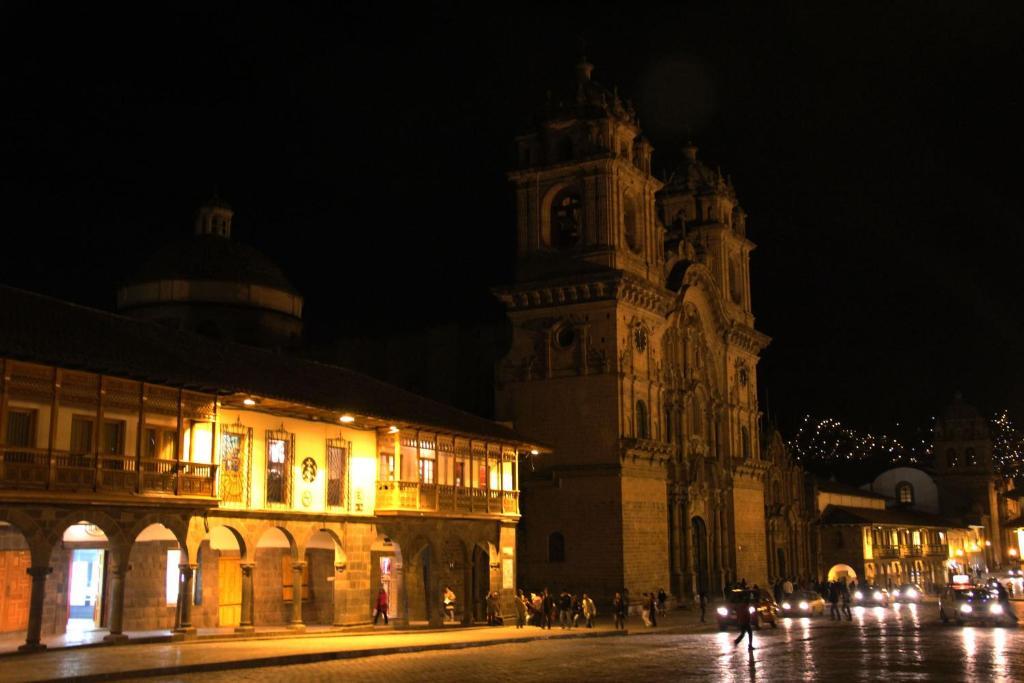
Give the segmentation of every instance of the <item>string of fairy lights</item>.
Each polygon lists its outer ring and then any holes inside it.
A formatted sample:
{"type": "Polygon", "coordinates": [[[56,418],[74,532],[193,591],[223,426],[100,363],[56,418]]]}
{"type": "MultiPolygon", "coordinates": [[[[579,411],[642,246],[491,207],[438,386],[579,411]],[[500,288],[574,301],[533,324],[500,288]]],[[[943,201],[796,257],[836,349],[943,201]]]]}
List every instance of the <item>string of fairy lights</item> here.
{"type": "MultiPolygon", "coordinates": [[[[804,417],[794,437],[787,441],[788,448],[795,460],[804,464],[839,464],[871,461],[891,464],[928,465],[932,458],[932,435],[934,422],[925,430],[918,430],[918,436],[903,439],[884,433],[867,432],[845,425],[838,419],[826,417],[821,418],[808,415],[804,417]]],[[[1024,433],[1016,428],[1008,412],[1004,410],[993,415],[989,420],[993,449],[993,463],[996,469],[1005,476],[1024,476],[1024,433]]]]}

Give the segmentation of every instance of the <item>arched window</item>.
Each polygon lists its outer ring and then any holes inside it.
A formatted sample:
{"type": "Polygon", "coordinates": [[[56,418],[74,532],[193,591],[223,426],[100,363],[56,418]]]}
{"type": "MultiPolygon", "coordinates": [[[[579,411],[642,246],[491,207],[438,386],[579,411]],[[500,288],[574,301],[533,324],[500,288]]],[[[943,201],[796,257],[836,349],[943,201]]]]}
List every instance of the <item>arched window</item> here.
{"type": "Polygon", "coordinates": [[[741,435],[742,457],[748,460],[751,456],[751,443],[749,429],[745,426],[741,426],[741,435]]]}
{"type": "Polygon", "coordinates": [[[559,192],[552,202],[550,216],[550,229],[549,238],[550,246],[559,249],[565,249],[576,245],[580,241],[582,230],[582,206],[579,192],[574,188],[567,188],[559,192]]]}
{"type": "Polygon", "coordinates": [[[642,247],[642,237],[639,222],[637,202],[635,197],[628,192],[623,199],[623,213],[625,238],[627,245],[632,252],[639,253],[642,247]]]}
{"type": "Polygon", "coordinates": [[[905,481],[897,484],[896,491],[896,496],[899,503],[904,504],[914,504],[914,490],[912,484],[905,481]]]}
{"type": "Polygon", "coordinates": [[[636,438],[645,439],[649,438],[649,416],[646,403],[642,400],[637,400],[636,405],[635,417],[636,423],[636,438]]]}
{"type": "Polygon", "coordinates": [[[956,468],[958,465],[958,460],[956,452],[953,448],[949,448],[946,453],[947,466],[950,468],[956,468]]]}
{"type": "Polygon", "coordinates": [[[548,562],[565,562],[565,545],[564,536],[559,532],[552,532],[548,538],[548,562]]]}

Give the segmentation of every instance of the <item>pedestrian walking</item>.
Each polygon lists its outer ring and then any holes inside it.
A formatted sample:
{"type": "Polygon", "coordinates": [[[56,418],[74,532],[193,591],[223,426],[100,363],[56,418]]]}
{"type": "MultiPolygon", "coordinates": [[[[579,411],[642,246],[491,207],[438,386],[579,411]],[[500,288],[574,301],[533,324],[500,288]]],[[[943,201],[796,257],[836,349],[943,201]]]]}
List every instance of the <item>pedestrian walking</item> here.
{"type": "Polygon", "coordinates": [[[618,630],[620,629],[625,630],[625,620],[628,609],[628,605],[621,594],[617,592],[614,596],[613,601],[613,612],[615,629],[618,630]]]}
{"type": "Polygon", "coordinates": [[[665,616],[667,611],[667,594],[663,588],[659,588],[657,595],[658,609],[658,614],[661,616],[665,616]]]}
{"type": "Polygon", "coordinates": [[[700,613],[700,623],[705,623],[705,618],[707,603],[707,595],[705,590],[701,589],[698,594],[698,598],[700,613]]]}
{"type": "Polygon", "coordinates": [[[827,590],[828,600],[830,607],[830,620],[841,620],[841,615],[838,607],[839,597],[839,588],[837,582],[829,582],[827,585],[827,590]]]}
{"type": "Polygon", "coordinates": [[[585,624],[586,628],[593,628],[593,620],[596,616],[597,612],[595,604],[588,594],[584,593],[582,599],[582,613],[585,620],[585,624]]]}
{"type": "Polygon", "coordinates": [[[516,628],[519,629],[524,628],[527,618],[527,613],[528,611],[526,598],[522,589],[519,589],[514,601],[514,604],[516,616],[516,628]]]}
{"type": "Polygon", "coordinates": [[[456,596],[454,592],[449,586],[445,586],[443,593],[443,609],[446,621],[455,622],[455,608],[456,596]]]}
{"type": "Polygon", "coordinates": [[[734,641],[734,646],[738,646],[745,636],[748,638],[748,650],[754,650],[752,636],[753,638],[749,599],[747,596],[737,607],[737,622],[739,629],[739,635],[734,641]]]}
{"type": "Polygon", "coordinates": [[[842,611],[848,621],[852,621],[852,615],[850,607],[850,591],[847,585],[843,582],[840,589],[840,598],[842,605],[842,611]]]}
{"type": "Polygon", "coordinates": [[[376,601],[376,609],[373,622],[376,626],[379,616],[383,616],[384,625],[388,625],[388,611],[389,607],[388,600],[388,595],[383,585],[382,585],[379,590],[376,601]]]}
{"type": "Polygon", "coordinates": [[[641,616],[645,627],[651,627],[650,608],[650,598],[648,593],[644,592],[641,599],[641,616]]]}
{"type": "Polygon", "coordinates": [[[650,627],[657,627],[658,606],[657,595],[653,592],[648,597],[649,603],[650,627]]]}
{"type": "Polygon", "coordinates": [[[572,602],[572,598],[568,593],[563,591],[560,595],[558,604],[560,624],[562,629],[566,630],[571,628],[572,602]]]}
{"type": "Polygon", "coordinates": [[[542,628],[551,629],[557,607],[553,596],[550,595],[549,590],[545,587],[542,600],[542,628]]]}

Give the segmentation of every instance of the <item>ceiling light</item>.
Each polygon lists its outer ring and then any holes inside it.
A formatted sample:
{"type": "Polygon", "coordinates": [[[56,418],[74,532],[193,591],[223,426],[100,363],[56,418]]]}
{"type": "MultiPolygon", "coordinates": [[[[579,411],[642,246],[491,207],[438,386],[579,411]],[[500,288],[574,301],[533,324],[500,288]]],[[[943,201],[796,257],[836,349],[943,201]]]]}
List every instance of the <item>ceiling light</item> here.
{"type": "Polygon", "coordinates": [[[390,425],[388,432],[392,434],[398,433],[400,429],[396,426],[392,425],[391,427],[390,425]]]}
{"type": "Polygon", "coordinates": [[[246,398],[243,400],[243,404],[247,406],[253,406],[257,403],[256,402],[253,398],[246,398]]]}
{"type": "Polygon", "coordinates": [[[351,423],[355,421],[355,417],[348,414],[346,414],[339,417],[339,421],[343,423],[351,423]]]}
{"type": "Polygon", "coordinates": [[[531,455],[538,455],[539,453],[540,452],[536,449],[532,449],[530,452],[531,455]]]}

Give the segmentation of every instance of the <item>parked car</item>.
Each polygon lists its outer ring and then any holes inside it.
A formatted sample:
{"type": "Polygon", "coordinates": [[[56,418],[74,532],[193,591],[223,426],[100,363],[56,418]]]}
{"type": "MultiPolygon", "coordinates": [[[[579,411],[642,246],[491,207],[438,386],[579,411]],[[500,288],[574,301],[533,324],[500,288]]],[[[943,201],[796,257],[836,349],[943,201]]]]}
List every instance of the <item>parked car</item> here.
{"type": "Polygon", "coordinates": [[[919,585],[909,583],[901,585],[892,591],[891,598],[893,602],[908,603],[920,603],[926,594],[919,585]]]}
{"type": "Polygon", "coordinates": [[[940,596],[939,603],[939,618],[944,623],[948,623],[952,619],[959,625],[969,622],[985,622],[1010,624],[1014,623],[1012,618],[1007,612],[994,593],[984,587],[969,585],[957,584],[946,588],[940,596]]]}
{"type": "Polygon", "coordinates": [[[777,628],[778,605],[769,593],[763,590],[757,591],[750,589],[735,589],[728,592],[723,603],[716,607],[716,616],[719,629],[724,630],[729,626],[737,624],[737,609],[747,608],[751,615],[751,624],[754,629],[759,628],[762,623],[769,623],[773,628],[777,628]]]}
{"type": "Polygon", "coordinates": [[[787,617],[798,617],[819,615],[824,614],[825,608],[825,600],[821,595],[813,591],[798,590],[791,594],[784,597],[780,605],[780,614],[787,617]]]}
{"type": "Polygon", "coordinates": [[[875,586],[859,586],[851,595],[853,606],[878,606],[887,607],[889,604],[889,594],[886,589],[875,586]]]}

